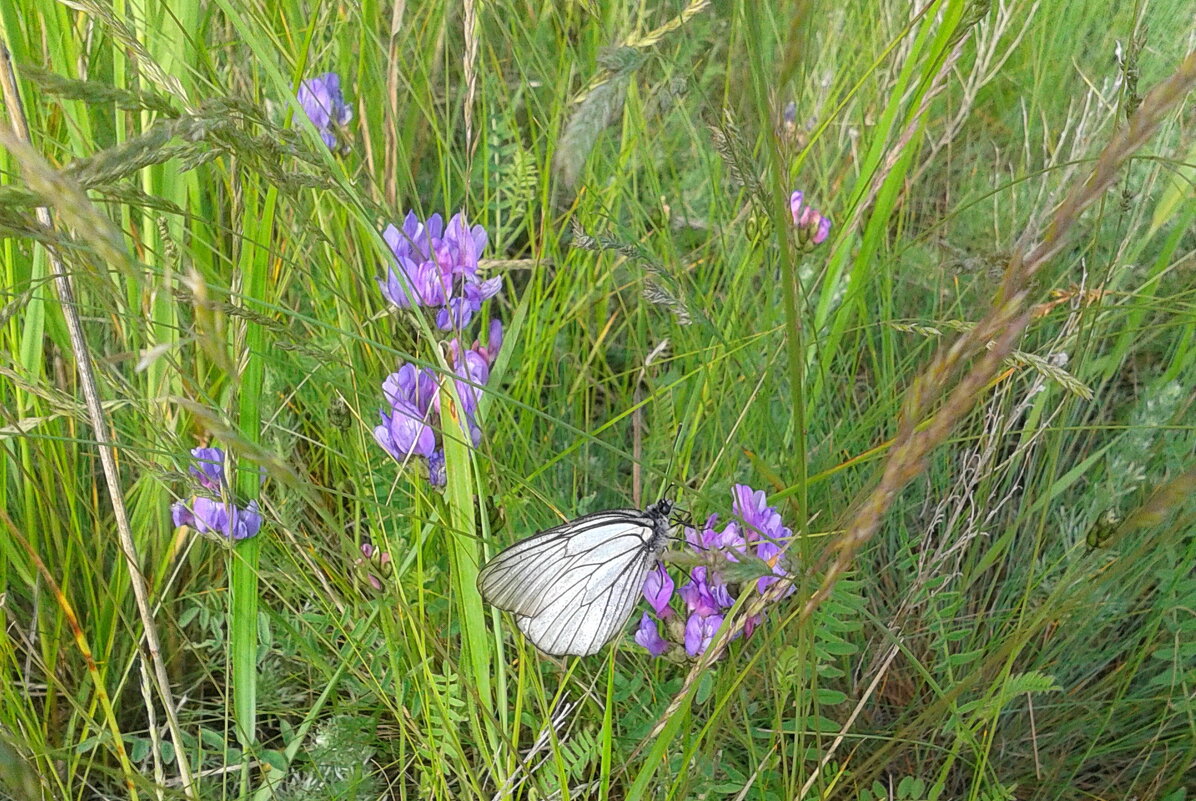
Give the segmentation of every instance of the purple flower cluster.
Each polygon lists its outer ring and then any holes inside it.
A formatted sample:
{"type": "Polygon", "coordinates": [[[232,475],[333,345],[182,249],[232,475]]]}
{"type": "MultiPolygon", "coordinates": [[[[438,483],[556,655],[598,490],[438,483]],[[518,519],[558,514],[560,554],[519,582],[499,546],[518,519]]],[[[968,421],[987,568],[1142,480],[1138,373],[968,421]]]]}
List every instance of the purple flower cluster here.
{"type": "MultiPolygon", "coordinates": [[[[663,565],[658,565],[645,580],[643,592],[658,620],[644,612],[634,640],[655,656],[661,656],[682,646],[689,657],[696,657],[705,652],[744,586],[729,585],[715,568],[702,565],[693,568],[686,583],[677,588],[663,565]],[[678,615],[671,605],[674,595],[684,602],[684,615],[678,615]],[[667,637],[661,634],[659,622],[664,624],[667,637]]],[[[756,578],[747,588],[762,594],[781,577],[787,575],[780,562],[792,535],[775,509],[767,505],[765,493],[743,485],[733,487],[733,519],[718,531],[716,515],[711,515],[701,530],[686,526],[686,541],[696,554],[705,556],[713,553],[729,562],[739,563],[752,558],[762,561],[769,572],[756,578]]],[[[762,614],[746,620],[744,631],[749,637],[762,620],[762,614]]]]}
{"type": "Polygon", "coordinates": [[[828,238],[832,227],[831,221],[818,210],[804,202],[804,194],[799,190],[793,192],[790,199],[790,209],[794,226],[798,229],[798,235],[802,242],[810,242],[815,245],[821,244],[828,238]]]}
{"type": "MultiPolygon", "coordinates": [[[[483,280],[478,276],[478,262],[489,238],[481,225],[470,227],[463,213],[457,213],[446,224],[438,213],[423,222],[411,211],[406,217],[401,228],[389,224],[383,235],[394,256],[394,263],[377,283],[385,297],[398,308],[438,307],[436,326],[445,331],[460,331],[469,325],[485,301],[501,289],[501,277],[483,280]]],[[[383,383],[383,391],[389,410],[381,412],[382,423],[374,429],[375,440],[396,460],[404,464],[414,455],[425,461],[431,485],[443,486],[446,481],[442,433],[440,381],[434,371],[405,363],[383,383]]],[[[498,319],[491,319],[486,345],[476,342],[467,350],[456,337],[447,343],[448,359],[462,410],[462,425],[475,446],[480,443],[481,431],[475,419],[480,390],[487,383],[502,342],[502,325],[498,319]]]]}
{"type": "Polygon", "coordinates": [[[197,495],[171,505],[172,519],[175,526],[189,526],[201,533],[218,535],[231,540],[247,539],[257,534],[263,521],[256,501],[251,501],[243,510],[226,499],[231,493],[225,481],[223,451],[217,448],[194,448],[190,453],[197,463],[189,468],[189,472],[203,489],[218,496],[214,498],[203,495],[197,495]]]}
{"type": "Polygon", "coordinates": [[[383,579],[389,576],[391,569],[391,557],[389,552],[381,550],[370,542],[361,542],[360,551],[363,556],[355,560],[354,565],[365,572],[366,580],[375,591],[380,591],[384,588],[383,579]],[[382,576],[376,575],[365,568],[377,568],[382,576]]]}
{"type": "MultiPolygon", "coordinates": [[[[390,411],[381,413],[381,424],[374,429],[375,440],[397,461],[404,463],[412,456],[419,456],[426,462],[430,484],[442,487],[446,482],[443,445],[440,439],[441,425],[441,397],[436,372],[405,363],[383,382],[383,392],[390,411]]],[[[502,340],[502,324],[495,318],[490,325],[488,341],[485,346],[476,341],[470,349],[463,349],[457,338],[449,342],[450,365],[455,375],[454,382],[463,412],[463,425],[475,446],[481,442],[481,431],[475,420],[480,388],[489,380],[490,370],[498,354],[502,340]]]]}
{"type": "Polygon", "coordinates": [[[398,309],[419,306],[440,307],[436,320],[437,327],[445,331],[464,329],[480,309],[483,301],[495,295],[501,287],[501,277],[483,280],[478,275],[478,261],[487,243],[487,233],[481,225],[469,227],[462,212],[454,215],[445,227],[440,214],[434,214],[424,223],[413,212],[409,212],[401,229],[389,224],[382,236],[393,252],[395,263],[378,282],[383,293],[398,309]]]}
{"type": "Polygon", "coordinates": [[[344,100],[338,74],[329,72],[301,82],[297,95],[299,103],[327,146],[333,150],[336,146],[337,140],[334,128],[346,125],[352,118],[352,111],[344,100]]]}

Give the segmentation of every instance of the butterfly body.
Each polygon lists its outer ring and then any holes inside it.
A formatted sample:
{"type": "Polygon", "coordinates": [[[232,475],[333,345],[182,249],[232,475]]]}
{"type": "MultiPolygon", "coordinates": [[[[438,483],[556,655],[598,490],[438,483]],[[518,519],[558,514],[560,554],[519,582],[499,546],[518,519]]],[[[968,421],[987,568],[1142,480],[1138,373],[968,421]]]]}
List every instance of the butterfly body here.
{"type": "Polygon", "coordinates": [[[643,510],[618,509],[592,513],[538,533],[503,550],[482,567],[477,583],[483,598],[496,607],[514,613],[517,626],[538,649],[552,655],[589,655],[596,652],[620,631],[638,602],[647,573],[655,566],[669,538],[672,501],[664,498],[643,510]]]}

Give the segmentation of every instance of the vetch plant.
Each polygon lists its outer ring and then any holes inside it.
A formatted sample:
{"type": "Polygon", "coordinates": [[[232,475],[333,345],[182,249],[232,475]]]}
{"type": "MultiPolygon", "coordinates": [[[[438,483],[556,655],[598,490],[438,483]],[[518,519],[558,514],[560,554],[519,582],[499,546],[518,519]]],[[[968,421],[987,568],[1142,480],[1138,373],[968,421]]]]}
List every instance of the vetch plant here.
{"type": "MultiPolygon", "coordinates": [[[[339,75],[330,71],[302,82],[297,94],[299,103],[329,149],[336,149],[337,141],[337,130],[348,124],[352,118],[352,110],[345,102],[341,88],[339,75]]],[[[341,152],[348,152],[349,148],[346,143],[341,152]]]]}
{"type": "MultiPolygon", "coordinates": [[[[438,213],[423,221],[409,211],[401,228],[389,224],[382,236],[392,251],[393,263],[377,281],[382,293],[396,308],[437,307],[436,326],[443,331],[459,331],[468,326],[485,302],[501,289],[501,278],[480,279],[477,264],[489,238],[481,225],[469,226],[463,212],[453,216],[446,226],[438,213]]],[[[442,433],[440,380],[433,370],[405,363],[382,383],[387,407],[381,413],[381,424],[374,429],[375,440],[397,461],[406,465],[414,455],[424,464],[430,484],[442,487],[446,482],[442,433]]],[[[502,342],[502,324],[497,318],[491,320],[485,345],[476,340],[471,348],[464,348],[457,336],[443,344],[461,407],[461,424],[474,447],[480,443],[482,433],[476,417],[480,388],[487,383],[502,342]]]]}
{"type": "MultiPolygon", "coordinates": [[[[406,465],[413,456],[420,458],[426,467],[429,482],[434,486],[443,486],[446,480],[442,433],[440,384],[433,370],[405,363],[383,382],[383,394],[390,410],[381,412],[381,424],[374,428],[375,440],[397,461],[406,465]]],[[[488,382],[491,367],[497,357],[502,340],[502,324],[496,319],[491,321],[487,343],[483,345],[476,340],[470,349],[463,349],[456,337],[448,343],[449,362],[455,376],[455,386],[462,409],[462,425],[474,446],[480,444],[482,433],[475,419],[480,388],[488,382]]]]}
{"type": "MultiPolygon", "coordinates": [[[[655,656],[670,655],[680,659],[682,652],[691,659],[705,652],[729,611],[744,592],[763,593],[780,578],[788,575],[782,563],[793,532],[784,525],[777,510],[767,504],[765,493],[737,484],[732,491],[734,520],[717,529],[718,515],[711,515],[701,529],[685,527],[685,540],[695,560],[702,562],[691,568],[688,580],[678,588],[662,564],[649,573],[644,583],[643,594],[655,613],[656,619],[644,611],[635,636],[635,641],[655,656]],[[683,602],[684,611],[679,615],[672,605],[674,596],[683,602]]],[[[744,632],[748,637],[763,620],[763,614],[746,620],[744,632]]]]}
{"type": "Polygon", "coordinates": [[[790,200],[790,208],[793,224],[797,229],[799,238],[802,242],[817,245],[825,241],[829,236],[832,225],[831,221],[818,210],[804,202],[803,192],[797,190],[792,193],[790,200]]]}
{"type": "Polygon", "coordinates": [[[390,552],[383,551],[369,541],[361,542],[360,549],[362,556],[355,560],[354,565],[363,573],[368,584],[376,591],[381,591],[384,587],[383,581],[390,573],[392,569],[390,552]],[[376,574],[371,570],[377,570],[381,575],[376,574]]]}
{"type": "Polygon", "coordinates": [[[470,228],[463,213],[455,214],[445,227],[440,214],[434,214],[424,223],[413,212],[409,212],[401,228],[389,224],[382,236],[393,253],[394,263],[378,281],[382,293],[396,308],[440,307],[436,317],[436,326],[444,331],[459,330],[467,326],[486,300],[494,296],[501,288],[501,277],[484,280],[478,276],[478,261],[488,239],[485,229],[480,224],[470,228]]]}
{"type": "Polygon", "coordinates": [[[240,508],[230,501],[231,488],[226,481],[224,470],[224,452],[218,448],[194,448],[190,453],[197,463],[189,468],[189,472],[203,489],[219,497],[197,494],[188,499],[176,502],[171,506],[172,520],[175,526],[188,526],[203,534],[207,534],[234,541],[246,539],[257,534],[261,527],[263,519],[256,501],[251,500],[246,507],[240,508]]]}

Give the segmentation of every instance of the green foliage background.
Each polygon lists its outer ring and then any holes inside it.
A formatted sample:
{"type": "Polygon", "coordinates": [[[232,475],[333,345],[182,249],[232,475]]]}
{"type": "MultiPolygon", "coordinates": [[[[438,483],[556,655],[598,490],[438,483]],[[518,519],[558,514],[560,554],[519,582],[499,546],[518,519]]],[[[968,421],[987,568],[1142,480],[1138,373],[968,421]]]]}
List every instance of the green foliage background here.
{"type": "Polygon", "coordinates": [[[6,96],[5,131],[27,120],[31,149],[7,133],[0,154],[0,509],[0,795],[31,798],[852,798],[1187,798],[1196,751],[1196,617],[1193,389],[1196,385],[1194,142],[1190,95],[1155,117],[1158,126],[1029,287],[1030,327],[942,446],[932,451],[812,614],[800,610],[852,533],[844,528],[900,437],[916,375],[1001,302],[1006,269],[1044,236],[1064,194],[1085,185],[1105,146],[1196,43],[1191,3],[1048,0],[893,2],[332,2],[12,0],[0,6],[0,35],[14,62],[22,105],[6,96]],[[706,671],[646,656],[628,637],[591,659],[543,659],[478,598],[472,579],[484,556],[567,515],[652,500],[672,481],[694,519],[729,511],[733,483],[764,489],[800,538],[791,549],[799,591],[706,671]],[[482,401],[483,444],[474,451],[447,434],[449,481],[443,495],[389,459],[373,441],[383,379],[403,361],[445,368],[426,317],[389,310],[375,285],[386,251],[378,232],[407,213],[464,212],[490,232],[486,269],[505,281],[487,313],[505,322],[505,344],[482,401]],[[229,548],[171,527],[169,504],[190,493],[187,450],[202,442],[231,452],[241,499],[257,498],[268,519],[261,536],[229,548]],[[292,99],[302,78],[337,71],[354,112],[341,153],[325,148],[292,99]],[[797,242],[785,214],[794,187],[836,222],[830,241],[815,249],[797,242]],[[116,471],[104,469],[79,374],[92,362],[116,471]],[[85,346],[71,342],[50,253],[71,277],[85,346]],[[389,570],[359,563],[366,539],[392,555],[389,570]],[[144,580],[148,615],[134,600],[144,580]]]}

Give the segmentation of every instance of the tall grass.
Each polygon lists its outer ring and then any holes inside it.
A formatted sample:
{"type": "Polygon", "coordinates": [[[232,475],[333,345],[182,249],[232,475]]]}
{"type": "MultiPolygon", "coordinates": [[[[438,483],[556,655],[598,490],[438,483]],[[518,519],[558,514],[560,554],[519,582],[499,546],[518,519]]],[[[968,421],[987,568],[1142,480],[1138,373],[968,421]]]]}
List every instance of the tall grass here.
{"type": "MultiPolygon", "coordinates": [[[[0,324],[0,583],[0,797],[32,798],[998,798],[1187,797],[1196,756],[1196,621],[1193,388],[1196,384],[1192,91],[1196,30],[1187,4],[1032,0],[908,3],[261,3],[163,4],[13,0],[0,6],[0,38],[16,68],[5,96],[0,196],[4,280],[0,324]],[[475,590],[480,561],[523,535],[590,510],[650,502],[671,483],[695,520],[727,511],[733,483],[765,489],[795,533],[793,572],[752,637],[731,639],[755,603],[742,602],[701,660],[653,660],[626,636],[594,658],[542,657],[475,590]],[[405,360],[444,373],[450,365],[425,314],[390,309],[374,284],[388,252],[379,232],[409,211],[467,215],[489,231],[486,269],[505,281],[483,315],[502,319],[506,338],[480,402],[481,446],[445,425],[446,488],[393,461],[374,442],[383,379],[405,360]],[[228,451],[238,502],[259,501],[267,522],[258,537],[225,546],[171,525],[170,503],[191,494],[188,450],[202,443],[228,451]],[[326,148],[294,99],[302,78],[339,72],[354,112],[344,153],[326,148]],[[831,239],[816,248],[798,241],[786,216],[794,187],[835,220],[831,239]],[[390,557],[365,560],[363,541],[390,557]]],[[[447,381],[441,408],[461,404],[447,381]]]]}

